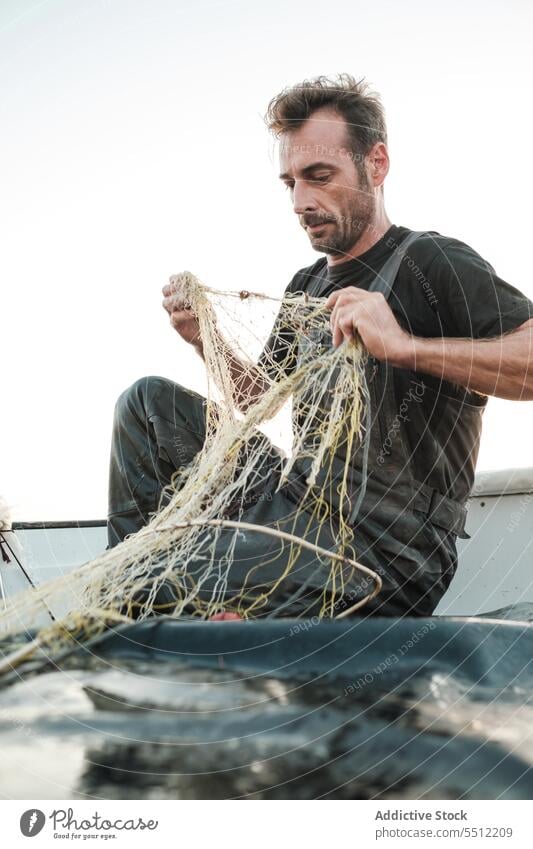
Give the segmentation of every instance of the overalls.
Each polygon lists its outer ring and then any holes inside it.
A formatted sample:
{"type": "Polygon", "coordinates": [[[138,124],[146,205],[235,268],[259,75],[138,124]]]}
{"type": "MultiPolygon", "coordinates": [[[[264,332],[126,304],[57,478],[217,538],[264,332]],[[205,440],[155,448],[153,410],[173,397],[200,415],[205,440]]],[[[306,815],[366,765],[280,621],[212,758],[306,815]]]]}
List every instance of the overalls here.
{"type": "MultiPolygon", "coordinates": [[[[358,615],[431,615],[454,575],[457,561],[455,539],[464,530],[465,508],[413,478],[408,450],[401,428],[392,430],[397,414],[392,367],[369,356],[366,371],[369,394],[369,440],[356,451],[351,465],[349,496],[342,510],[354,529],[353,550],[345,553],[377,572],[384,583],[380,595],[358,611],[358,615]]],[[[145,524],[158,507],[162,488],[169,483],[174,471],[192,460],[205,439],[205,398],[161,377],[141,378],[120,396],[116,406],[111,455],[109,499],[109,546],[113,546],[145,524]]],[[[296,563],[285,577],[289,548],[287,543],[261,533],[239,531],[227,591],[228,602],[242,595],[244,586],[247,600],[260,597],[261,603],[251,612],[256,616],[320,616],[326,607],[331,616],[370,593],[368,578],[347,569],[342,599],[330,607],[325,589],[332,561],[300,547],[296,563]],[[279,581],[279,586],[269,595],[266,591],[279,581]]],[[[281,454],[261,433],[256,437],[264,441],[263,487],[240,512],[241,521],[276,527],[336,552],[338,541],[334,516],[339,509],[336,480],[343,466],[342,457],[334,459],[334,481],[324,481],[329,495],[332,519],[322,524],[315,515],[297,509],[305,487],[309,461],[297,461],[288,482],[276,493],[282,462],[281,454]]],[[[382,292],[388,299],[402,259],[402,252],[419,234],[412,232],[386,262],[369,290],[382,292]]],[[[298,365],[332,343],[329,329],[299,340],[298,365]]],[[[216,530],[216,550],[223,554],[234,537],[235,530],[216,530]]],[[[195,578],[205,568],[201,560],[187,563],[187,571],[195,578]]],[[[208,598],[215,577],[203,585],[203,597],[208,598]]],[[[208,529],[205,537],[212,540],[213,529],[208,529]]]]}

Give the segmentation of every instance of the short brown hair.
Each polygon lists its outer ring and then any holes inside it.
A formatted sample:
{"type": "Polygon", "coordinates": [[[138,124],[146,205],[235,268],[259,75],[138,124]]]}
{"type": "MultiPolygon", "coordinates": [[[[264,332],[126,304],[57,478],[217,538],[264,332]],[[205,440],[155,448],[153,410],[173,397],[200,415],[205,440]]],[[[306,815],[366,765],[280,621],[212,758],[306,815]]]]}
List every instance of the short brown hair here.
{"type": "Polygon", "coordinates": [[[369,90],[369,86],[363,78],[359,81],[345,72],[334,77],[321,76],[301,82],[285,89],[273,98],[268,105],[265,120],[268,128],[277,137],[288,131],[299,127],[319,108],[330,107],[339,113],[347,123],[349,143],[357,165],[362,165],[362,160],[377,142],[387,143],[387,135],[384,111],[378,94],[369,90]]]}

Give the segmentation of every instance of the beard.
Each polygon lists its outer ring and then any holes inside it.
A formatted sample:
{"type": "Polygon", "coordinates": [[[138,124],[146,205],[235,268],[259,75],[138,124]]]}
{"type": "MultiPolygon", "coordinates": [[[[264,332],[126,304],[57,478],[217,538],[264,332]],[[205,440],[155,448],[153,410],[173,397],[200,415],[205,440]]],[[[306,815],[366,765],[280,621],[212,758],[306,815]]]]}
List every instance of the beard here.
{"type": "Polygon", "coordinates": [[[376,201],[365,178],[364,183],[355,191],[352,202],[347,204],[339,215],[327,214],[310,214],[302,216],[302,226],[308,225],[323,224],[322,228],[315,233],[308,233],[312,248],[325,254],[336,255],[347,255],[355,246],[364,232],[369,226],[374,218],[376,201]]]}

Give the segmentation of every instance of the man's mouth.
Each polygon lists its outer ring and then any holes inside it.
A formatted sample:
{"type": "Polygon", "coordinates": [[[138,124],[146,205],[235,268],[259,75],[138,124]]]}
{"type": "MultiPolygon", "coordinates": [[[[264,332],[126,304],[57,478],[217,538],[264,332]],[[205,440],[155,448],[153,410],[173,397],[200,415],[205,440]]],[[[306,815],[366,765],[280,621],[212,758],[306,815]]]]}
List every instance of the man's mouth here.
{"type": "Polygon", "coordinates": [[[313,222],[308,223],[304,223],[305,229],[309,232],[314,232],[320,229],[332,222],[325,220],[325,221],[313,222]]]}

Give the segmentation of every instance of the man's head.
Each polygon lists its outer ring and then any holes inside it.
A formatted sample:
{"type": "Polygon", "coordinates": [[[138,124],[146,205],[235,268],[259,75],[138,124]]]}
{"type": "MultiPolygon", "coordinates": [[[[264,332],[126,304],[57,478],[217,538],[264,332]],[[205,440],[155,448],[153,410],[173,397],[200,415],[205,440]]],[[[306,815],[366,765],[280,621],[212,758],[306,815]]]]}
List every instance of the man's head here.
{"type": "Polygon", "coordinates": [[[345,73],[333,79],[322,77],[305,81],[283,91],[269,102],[266,118],[268,127],[280,141],[281,178],[290,190],[294,208],[315,249],[340,259],[348,256],[366,230],[371,227],[383,202],[383,182],[388,170],[387,139],[383,108],[377,96],[368,91],[368,86],[345,73]]]}

